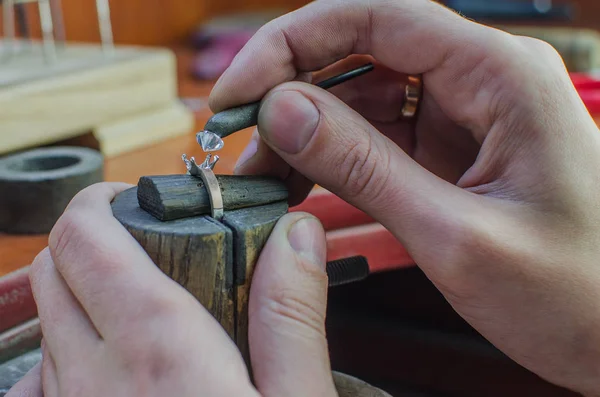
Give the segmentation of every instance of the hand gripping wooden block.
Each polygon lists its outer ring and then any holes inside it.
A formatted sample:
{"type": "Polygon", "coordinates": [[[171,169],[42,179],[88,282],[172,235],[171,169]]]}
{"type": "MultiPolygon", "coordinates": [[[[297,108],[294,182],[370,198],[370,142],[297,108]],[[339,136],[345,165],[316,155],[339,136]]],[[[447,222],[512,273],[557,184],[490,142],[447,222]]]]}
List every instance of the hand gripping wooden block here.
{"type": "MultiPolygon", "coordinates": [[[[247,335],[248,320],[247,313],[250,280],[259,254],[278,219],[288,211],[287,194],[284,186],[275,189],[286,193],[276,201],[264,204],[264,195],[252,195],[252,186],[247,186],[255,204],[246,203],[244,208],[235,209],[240,202],[247,200],[241,196],[236,200],[230,200],[231,205],[226,207],[223,219],[219,222],[206,214],[210,212],[210,207],[201,203],[207,202],[205,189],[201,180],[192,176],[173,175],[168,178],[175,183],[181,180],[197,194],[183,194],[179,199],[178,219],[162,221],[158,212],[153,215],[140,207],[139,192],[148,188],[149,178],[142,178],[139,185],[123,192],[114,199],[112,206],[114,215],[141,245],[160,269],[190,292],[220,323],[236,343],[245,359],[249,362],[247,335]]],[[[172,207],[173,194],[158,199],[162,202],[155,207],[172,207]]],[[[153,177],[161,183],[165,183],[165,177],[153,177]]],[[[256,186],[265,186],[258,179],[256,186]]],[[[223,178],[219,176],[223,180],[236,177],[223,178]]],[[[278,182],[264,182],[274,184],[278,182]]]]}
{"type": "MultiPolygon", "coordinates": [[[[251,374],[248,340],[248,301],[253,271],[261,251],[276,223],[288,211],[287,190],[281,181],[265,177],[217,176],[221,187],[225,212],[220,222],[208,216],[210,208],[207,192],[201,179],[187,175],[171,175],[167,176],[142,177],[137,186],[120,193],[112,203],[113,214],[134,237],[162,271],[189,291],[215,318],[238,346],[251,374]]],[[[332,376],[339,394],[344,397],[387,397],[386,393],[359,380],[333,371],[332,376]]]]}

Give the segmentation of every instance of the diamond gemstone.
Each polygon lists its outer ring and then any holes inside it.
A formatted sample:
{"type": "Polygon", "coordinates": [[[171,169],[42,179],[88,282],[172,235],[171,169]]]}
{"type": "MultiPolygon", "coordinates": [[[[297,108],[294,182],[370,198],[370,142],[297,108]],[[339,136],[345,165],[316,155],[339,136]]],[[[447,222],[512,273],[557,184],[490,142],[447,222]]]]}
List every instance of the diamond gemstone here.
{"type": "Polygon", "coordinates": [[[224,145],[223,140],[219,136],[212,132],[204,130],[197,133],[196,137],[197,141],[205,152],[217,151],[222,149],[224,145]]]}

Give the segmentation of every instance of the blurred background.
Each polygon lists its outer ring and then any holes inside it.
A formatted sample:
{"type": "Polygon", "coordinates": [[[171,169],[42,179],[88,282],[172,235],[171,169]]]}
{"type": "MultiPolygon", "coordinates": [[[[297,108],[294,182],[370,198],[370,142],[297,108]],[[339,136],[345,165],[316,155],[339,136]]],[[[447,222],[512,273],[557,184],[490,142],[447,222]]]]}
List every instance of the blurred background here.
{"type": "MultiPolygon", "coordinates": [[[[115,64],[120,67],[119,56],[133,45],[166,50],[175,57],[173,71],[155,72],[154,81],[176,86],[177,103],[183,103],[194,118],[186,121],[181,109],[170,108],[172,119],[179,112],[178,128],[158,128],[143,142],[129,134],[130,139],[123,139],[118,143],[108,137],[115,137],[114,128],[104,133],[106,121],[125,120],[144,111],[161,107],[166,112],[165,92],[154,92],[154,101],[138,102],[140,97],[122,97],[121,104],[129,109],[127,114],[124,109],[111,110],[96,104],[86,92],[82,92],[80,105],[65,114],[66,106],[60,105],[59,111],[52,110],[57,118],[62,118],[61,126],[50,127],[56,122],[50,118],[35,123],[38,137],[15,139],[28,125],[20,124],[17,130],[13,119],[10,131],[6,119],[14,116],[15,111],[0,110],[0,155],[44,144],[82,144],[95,147],[111,158],[163,141],[165,137],[180,136],[186,130],[193,130],[209,115],[206,100],[214,82],[229,64],[235,55],[258,28],[271,19],[307,4],[308,0],[236,0],[220,1],[176,0],[4,0],[0,25],[5,38],[0,44],[0,89],[19,81],[39,79],[42,74],[49,82],[66,72],[77,73],[109,63],[110,57],[93,58],[99,54],[74,47],[82,43],[92,46],[109,43],[117,49],[115,64]],[[11,56],[7,26],[9,20],[17,43],[11,56]],[[65,125],[64,118],[74,115],[82,120],[65,125]],[[105,120],[98,114],[92,117],[86,112],[106,110],[105,120]],[[48,38],[53,40],[54,53],[50,57],[48,38]],[[27,39],[39,44],[39,48],[27,46],[27,39]],[[1,136],[3,131],[12,137],[10,142],[1,136]],[[6,15],[6,7],[11,4],[11,15],[6,15]]],[[[520,34],[531,35],[548,41],[558,49],[569,69],[586,89],[586,104],[595,111],[588,79],[600,66],[600,8],[599,0],[444,0],[444,4],[469,18],[520,34]]],[[[221,163],[223,172],[227,172],[235,164],[226,151],[221,163]]],[[[131,174],[120,174],[119,179],[134,183],[140,173],[134,170],[131,174]]],[[[227,149],[237,154],[237,139],[234,143],[227,145],[227,149]]],[[[129,93],[142,92],[142,88],[128,85],[129,93]]],[[[108,180],[114,179],[109,165],[108,180]]],[[[166,114],[161,119],[166,125],[168,118],[166,114]]],[[[104,79],[104,84],[108,86],[112,81],[104,79]]],[[[114,95],[124,94],[115,90],[114,95]]]]}
{"type": "MultiPolygon", "coordinates": [[[[232,49],[243,40],[243,33],[248,33],[269,19],[308,4],[307,0],[238,0],[216,1],[168,0],[109,0],[114,44],[156,46],[209,46],[224,46],[223,40],[226,36],[232,49]],[[207,40],[209,36],[217,42],[207,40]]],[[[470,18],[489,24],[497,24],[575,27],[596,29],[600,27],[600,2],[593,0],[447,0],[440,2],[470,18]]],[[[96,8],[93,0],[51,0],[60,6],[62,14],[58,29],[66,32],[66,40],[81,42],[100,42],[100,35],[96,8]]],[[[27,13],[26,19],[29,26],[29,34],[36,39],[41,37],[41,24],[36,11],[37,1],[22,0],[27,13]]]]}
{"type": "MultiPolygon", "coordinates": [[[[2,393],[2,363],[36,347],[41,337],[25,269],[46,243],[49,229],[15,232],[15,211],[31,212],[22,202],[18,210],[11,207],[13,190],[3,183],[2,164],[15,155],[53,146],[92,148],[103,156],[102,180],[136,183],[141,176],[185,173],[181,155],[203,157],[194,135],[212,115],[206,101],[214,82],[253,33],[267,21],[309,3],[305,0],[0,0],[0,397],[2,393]]],[[[572,396],[576,395],[547,383],[511,361],[482,338],[456,314],[416,266],[383,275],[375,275],[362,283],[331,290],[328,329],[334,368],[361,377],[400,396],[572,396]]],[[[600,121],[600,0],[447,0],[444,4],[467,17],[509,31],[546,40],[560,52],[578,90],[590,112],[600,121]]],[[[251,129],[228,137],[215,173],[229,174],[252,133],[251,129]]],[[[395,238],[371,240],[359,231],[355,241],[375,241],[372,246],[393,262],[395,238]]],[[[33,206],[43,206],[45,197],[39,194],[33,206]]],[[[44,172],[42,163],[29,170],[44,172]]],[[[64,191],[66,199],[74,192],[64,191]]]]}
{"type": "MultiPolygon", "coordinates": [[[[76,107],[56,102],[56,109],[38,106],[55,116],[37,120],[35,137],[24,137],[21,131],[31,128],[31,123],[13,119],[16,112],[27,118],[21,104],[11,99],[11,105],[19,111],[0,106],[0,155],[45,144],[74,144],[94,147],[110,158],[160,142],[167,137],[180,136],[202,123],[209,115],[206,100],[213,83],[227,67],[235,55],[258,28],[271,19],[305,5],[307,0],[239,0],[217,1],[182,0],[3,0],[7,4],[1,8],[0,31],[6,36],[0,45],[0,86],[14,86],[17,81],[32,81],[41,77],[60,85],[56,79],[67,73],[80,73],[112,62],[119,68],[128,48],[136,46],[166,50],[174,59],[172,70],[152,69],[159,61],[146,61],[146,71],[154,70],[154,84],[175,85],[177,102],[172,97],[167,112],[167,92],[146,90],[130,82],[126,96],[123,91],[115,90],[117,109],[108,109],[107,102],[111,96],[107,94],[100,105],[91,98],[89,90],[82,93],[76,107]],[[143,139],[132,132],[127,135],[114,129],[130,127],[112,125],[115,120],[130,120],[146,111],[159,108],[163,110],[160,114],[154,111],[154,131],[143,139]],[[92,49],[102,43],[104,48],[115,46],[117,52],[100,58],[92,49]],[[176,107],[181,102],[190,114],[183,115],[184,110],[176,107]],[[84,49],[76,47],[82,43],[89,45],[84,49]],[[146,95],[143,101],[135,92],[146,95]],[[66,117],[78,118],[68,123],[66,117]],[[113,140],[118,134],[121,142],[113,140]]],[[[520,34],[531,35],[548,41],[558,49],[585,94],[586,103],[595,114],[597,110],[589,79],[600,66],[600,0],[444,0],[444,4],[469,18],[520,34]]],[[[239,140],[233,139],[221,161],[223,172],[227,172],[235,165],[228,153],[238,154],[238,140],[242,147],[249,134],[242,134],[239,140]]],[[[138,170],[127,167],[133,171],[128,174],[120,173],[118,179],[134,183],[139,175],[138,170]]],[[[99,77],[105,86],[114,85],[117,78],[99,77]]],[[[36,106],[28,105],[30,112],[38,114],[36,106]]],[[[176,163],[171,163],[163,172],[171,171],[176,163]]],[[[110,163],[107,178],[113,180],[110,163]]],[[[96,84],[97,79],[88,81],[85,85],[96,84]]],[[[16,96],[5,92],[5,98],[16,96]]]]}
{"type": "MultiPolygon", "coordinates": [[[[238,0],[216,1],[178,0],[109,0],[110,5],[115,42],[121,44],[160,45],[171,45],[177,43],[185,43],[197,28],[212,18],[233,15],[244,12],[288,12],[310,2],[303,0],[238,0]]],[[[449,0],[442,3],[459,10],[467,16],[491,22],[516,22],[596,28],[600,27],[600,2],[592,0],[449,0]]],[[[68,40],[77,41],[99,41],[99,37],[94,0],[61,0],[68,40]]],[[[40,35],[39,21],[31,20],[32,32],[36,37],[40,35]]],[[[33,11],[36,5],[32,4],[27,6],[33,11]]]]}

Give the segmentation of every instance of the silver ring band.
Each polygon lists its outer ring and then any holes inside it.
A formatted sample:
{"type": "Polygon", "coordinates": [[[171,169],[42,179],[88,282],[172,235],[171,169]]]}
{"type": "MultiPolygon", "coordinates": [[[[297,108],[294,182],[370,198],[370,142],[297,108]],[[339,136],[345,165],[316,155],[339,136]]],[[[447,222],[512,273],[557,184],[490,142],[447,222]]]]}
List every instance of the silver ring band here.
{"type": "Polygon", "coordinates": [[[224,209],[223,200],[219,183],[215,175],[212,170],[205,168],[199,168],[200,172],[200,176],[205,186],[208,193],[211,206],[211,215],[214,219],[218,220],[222,219],[224,213],[224,209]]]}

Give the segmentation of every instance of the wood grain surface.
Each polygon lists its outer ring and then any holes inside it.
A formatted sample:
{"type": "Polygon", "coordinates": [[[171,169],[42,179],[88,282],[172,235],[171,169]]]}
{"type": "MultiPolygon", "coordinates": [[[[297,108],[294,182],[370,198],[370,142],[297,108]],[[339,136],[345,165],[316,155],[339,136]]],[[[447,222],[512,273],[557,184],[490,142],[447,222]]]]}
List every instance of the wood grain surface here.
{"type": "MultiPolygon", "coordinates": [[[[145,176],[139,179],[137,194],[140,207],[160,220],[165,221],[201,215],[211,214],[211,205],[208,190],[204,188],[204,182],[196,177],[188,175],[164,175],[162,176],[145,176]]],[[[285,200],[288,198],[288,191],[282,180],[273,177],[217,175],[222,196],[224,210],[230,210],[263,205],[285,200]]]]}
{"type": "Polygon", "coordinates": [[[248,328],[249,324],[248,313],[248,306],[250,290],[250,284],[259,255],[278,219],[286,213],[288,209],[287,202],[280,202],[259,207],[249,208],[226,212],[222,222],[232,230],[233,236],[233,267],[235,290],[236,330],[235,341],[242,354],[250,371],[251,367],[249,361],[250,353],[248,339],[248,328]]]}
{"type": "Polygon", "coordinates": [[[159,221],[138,206],[137,186],[119,194],[112,203],[113,214],[125,227],[140,244],[161,270],[191,293],[220,323],[233,339],[235,335],[235,326],[233,284],[233,264],[232,251],[228,249],[233,243],[231,230],[209,217],[195,217],[166,222],[159,221]]]}
{"type": "Polygon", "coordinates": [[[248,303],[251,279],[255,264],[262,249],[275,224],[288,210],[286,201],[261,206],[244,208],[226,212],[221,223],[207,216],[198,216],[168,221],[160,221],[138,206],[137,186],[119,194],[112,204],[113,214],[133,236],[162,271],[189,291],[220,323],[239,347],[250,369],[248,337],[248,303]]]}

